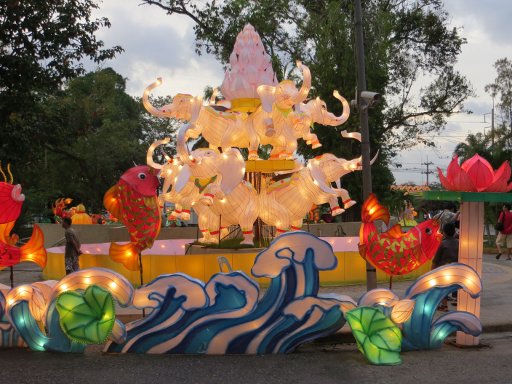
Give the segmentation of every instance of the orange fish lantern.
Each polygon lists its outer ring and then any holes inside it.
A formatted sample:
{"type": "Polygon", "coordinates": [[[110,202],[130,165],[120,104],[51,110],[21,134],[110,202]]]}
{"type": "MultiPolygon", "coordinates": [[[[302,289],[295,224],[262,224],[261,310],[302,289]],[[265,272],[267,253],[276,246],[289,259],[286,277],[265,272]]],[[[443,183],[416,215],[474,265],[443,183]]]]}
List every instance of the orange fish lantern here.
{"type": "Polygon", "coordinates": [[[362,209],[362,224],[360,230],[360,238],[359,251],[362,257],[377,268],[390,275],[401,275],[410,273],[434,257],[442,239],[439,229],[440,223],[436,220],[427,220],[415,226],[404,234],[399,224],[392,227],[387,232],[380,233],[375,226],[375,220],[381,220],[388,225],[390,217],[388,209],[380,204],[375,195],[371,194],[364,203],[362,209]]]}
{"type": "Polygon", "coordinates": [[[19,262],[30,261],[38,264],[41,268],[45,268],[47,259],[47,255],[44,246],[44,236],[42,231],[39,226],[34,225],[32,235],[30,239],[27,243],[20,247],[15,246],[19,239],[18,235],[9,235],[14,225],[14,221],[11,222],[4,224],[0,224],[0,268],[9,267],[18,264],[19,262]]]}
{"type": "Polygon", "coordinates": [[[147,166],[138,166],[131,168],[122,175],[118,183],[107,191],[104,197],[104,205],[109,212],[127,227],[130,237],[130,243],[122,245],[114,243],[111,244],[109,254],[114,261],[122,263],[128,269],[134,271],[139,270],[138,255],[144,249],[152,247],[154,240],[159,234],[161,223],[161,216],[156,191],[159,184],[158,178],[154,174],[154,170],[147,166]]]}

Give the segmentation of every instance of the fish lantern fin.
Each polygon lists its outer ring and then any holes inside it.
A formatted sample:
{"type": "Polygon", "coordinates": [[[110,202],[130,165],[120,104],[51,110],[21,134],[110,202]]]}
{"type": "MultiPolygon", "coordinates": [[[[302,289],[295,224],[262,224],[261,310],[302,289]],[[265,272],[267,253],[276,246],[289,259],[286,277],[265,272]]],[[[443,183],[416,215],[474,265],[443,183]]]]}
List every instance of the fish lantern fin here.
{"type": "Polygon", "coordinates": [[[122,244],[112,243],[110,244],[109,254],[113,261],[123,264],[124,267],[131,271],[137,271],[140,269],[138,259],[138,250],[133,243],[122,244]]]}
{"type": "Polygon", "coordinates": [[[33,262],[37,264],[42,268],[46,268],[47,259],[47,255],[46,250],[44,246],[44,235],[42,231],[38,225],[34,224],[32,236],[28,242],[20,248],[21,254],[21,261],[29,261],[33,262]]]}
{"type": "Polygon", "coordinates": [[[121,200],[119,197],[118,185],[115,185],[108,190],[105,194],[103,199],[103,203],[105,207],[110,213],[114,217],[118,219],[122,218],[122,205],[121,200]]]}
{"type": "Polygon", "coordinates": [[[403,236],[404,235],[402,231],[401,226],[398,224],[396,224],[388,230],[387,233],[390,237],[395,238],[399,238],[403,236]]]}
{"type": "Polygon", "coordinates": [[[11,238],[10,234],[14,226],[15,222],[13,220],[12,222],[4,223],[5,224],[0,224],[0,243],[9,244],[13,245],[15,244],[11,244],[11,238]]]}
{"type": "Polygon", "coordinates": [[[371,195],[367,198],[362,207],[362,221],[366,223],[373,222],[377,220],[382,220],[388,225],[390,218],[389,210],[385,207],[380,204],[375,194],[369,194],[371,195]]]}

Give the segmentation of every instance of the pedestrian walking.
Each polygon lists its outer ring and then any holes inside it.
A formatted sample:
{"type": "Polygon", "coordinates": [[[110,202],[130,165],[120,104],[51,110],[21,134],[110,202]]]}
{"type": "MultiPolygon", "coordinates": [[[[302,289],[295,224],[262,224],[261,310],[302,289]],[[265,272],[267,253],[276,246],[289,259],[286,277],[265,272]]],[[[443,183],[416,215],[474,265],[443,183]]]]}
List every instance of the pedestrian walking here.
{"type": "Polygon", "coordinates": [[[501,223],[503,229],[499,231],[496,240],[496,245],[498,250],[498,254],[496,255],[496,259],[500,259],[503,252],[503,248],[507,248],[507,260],[512,260],[511,254],[512,252],[512,219],[511,204],[503,204],[502,210],[500,214],[498,219],[498,223],[501,223]]]}
{"type": "Polygon", "coordinates": [[[80,242],[77,235],[75,231],[71,226],[72,222],[70,217],[64,217],[62,222],[62,226],[65,230],[65,265],[66,275],[79,270],[79,262],[78,260],[81,253],[82,253],[80,247],[81,247],[80,242]]]}

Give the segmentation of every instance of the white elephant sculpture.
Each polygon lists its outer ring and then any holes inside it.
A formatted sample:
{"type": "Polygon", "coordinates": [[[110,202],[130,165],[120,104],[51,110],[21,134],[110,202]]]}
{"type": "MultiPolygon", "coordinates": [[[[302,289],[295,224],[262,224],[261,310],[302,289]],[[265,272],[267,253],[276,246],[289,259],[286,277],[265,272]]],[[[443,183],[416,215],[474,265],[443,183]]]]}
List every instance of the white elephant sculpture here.
{"type": "MultiPolygon", "coordinates": [[[[186,209],[192,207],[199,215],[199,226],[205,242],[218,242],[219,231],[226,231],[227,226],[238,224],[242,231],[244,239],[241,244],[253,244],[253,225],[258,215],[258,195],[252,185],[244,180],[245,168],[244,160],[240,153],[237,149],[230,149],[223,153],[210,149],[199,149],[189,153],[187,147],[183,155],[183,148],[179,151],[181,164],[169,166],[160,166],[161,174],[164,180],[162,199],[179,204],[186,209]]],[[[157,168],[159,164],[151,164],[153,151],[161,142],[155,142],[148,152],[148,163],[157,168]]]]}
{"type": "Polygon", "coordinates": [[[271,158],[292,158],[297,146],[297,139],[302,138],[314,148],[321,146],[316,135],[312,134],[310,129],[313,123],[338,127],[348,119],[350,112],[349,103],[335,91],[334,95],[342,102],[343,112],[341,116],[336,116],[326,110],[325,102],[318,98],[305,103],[311,84],[311,75],[307,66],[298,62],[298,66],[302,69],[304,80],[299,90],[291,80],[284,80],[276,86],[262,85],[256,89],[260,99],[250,99],[255,107],[241,111],[214,104],[204,105],[202,98],[184,94],[176,94],[172,103],[156,109],[149,101],[149,92],[162,83],[159,79],[146,88],[143,97],[143,104],[148,112],[158,117],[176,118],[188,123],[179,128],[185,132],[180,136],[184,141],[202,135],[209,144],[211,149],[221,148],[225,150],[234,147],[249,149],[249,159],[257,159],[259,145],[272,144],[271,158]]]}
{"type": "MultiPolygon", "coordinates": [[[[259,216],[265,223],[275,226],[278,233],[282,233],[291,230],[301,230],[303,220],[313,204],[319,205],[329,203],[332,216],[339,215],[356,203],[349,195],[345,189],[340,188],[340,178],[351,172],[362,169],[362,157],[350,160],[339,158],[332,154],[324,154],[309,161],[306,167],[299,163],[295,172],[282,174],[277,176],[262,188],[259,195],[260,199],[260,212],[259,216]],[[338,205],[338,198],[342,199],[343,209],[338,205]],[[332,181],[336,183],[337,189],[331,186],[332,181]]],[[[360,136],[357,132],[347,134],[345,130],[341,136],[360,140],[360,136]]],[[[372,165],[375,160],[376,156],[371,161],[372,165]]]]}

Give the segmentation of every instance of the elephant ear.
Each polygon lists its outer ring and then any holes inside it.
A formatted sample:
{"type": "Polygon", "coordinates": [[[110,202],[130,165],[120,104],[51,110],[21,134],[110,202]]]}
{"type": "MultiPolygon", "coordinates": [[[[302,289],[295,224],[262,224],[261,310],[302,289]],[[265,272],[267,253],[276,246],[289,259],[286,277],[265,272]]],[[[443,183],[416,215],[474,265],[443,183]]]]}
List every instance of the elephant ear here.
{"type": "Polygon", "coordinates": [[[192,175],[190,167],[188,164],[184,164],[181,169],[181,170],[178,171],[174,184],[173,188],[179,193],[183,190],[186,185],[190,180],[191,175],[192,175]]]}
{"type": "Polygon", "coordinates": [[[224,152],[221,156],[219,168],[220,173],[222,177],[221,182],[221,189],[224,194],[229,194],[236,186],[242,182],[245,172],[245,163],[243,157],[237,149],[231,148],[224,152]]]}
{"type": "Polygon", "coordinates": [[[308,163],[308,167],[315,184],[325,193],[337,196],[336,192],[327,182],[325,174],[322,169],[320,161],[319,162],[316,158],[308,163]]]}

